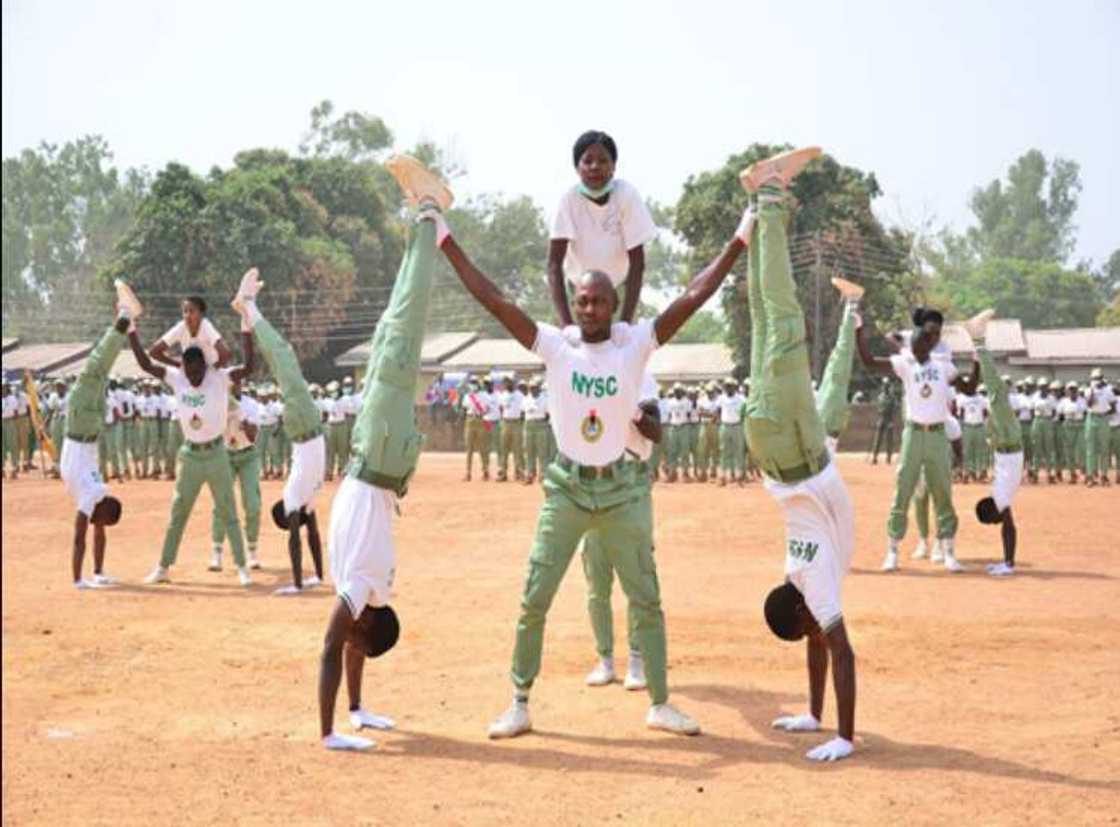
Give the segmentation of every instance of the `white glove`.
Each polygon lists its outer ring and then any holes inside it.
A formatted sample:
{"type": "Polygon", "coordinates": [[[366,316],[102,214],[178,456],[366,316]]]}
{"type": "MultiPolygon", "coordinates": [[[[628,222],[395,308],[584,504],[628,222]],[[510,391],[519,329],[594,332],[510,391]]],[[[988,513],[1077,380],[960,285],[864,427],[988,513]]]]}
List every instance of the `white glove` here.
{"type": "Polygon", "coordinates": [[[735,232],[735,236],[746,246],[750,245],[752,231],[756,220],[756,216],[752,208],[748,207],[744,212],[740,222],[735,232]]]}
{"type": "Polygon", "coordinates": [[[772,728],[784,730],[788,732],[803,732],[818,731],[820,728],[820,721],[811,714],[802,714],[804,715],[786,716],[782,716],[775,719],[772,723],[772,728]]]}
{"type": "Polygon", "coordinates": [[[437,248],[442,246],[446,239],[451,236],[451,232],[446,220],[437,208],[429,206],[424,206],[418,213],[417,220],[430,220],[434,222],[436,227],[436,244],[437,248]]]}
{"type": "Polygon", "coordinates": [[[855,329],[858,330],[863,327],[863,322],[862,315],[858,311],[852,310],[850,314],[854,322],[855,329]]]}
{"type": "Polygon", "coordinates": [[[841,737],[837,737],[807,752],[805,758],[815,761],[836,761],[850,756],[854,749],[853,743],[841,737]]]}

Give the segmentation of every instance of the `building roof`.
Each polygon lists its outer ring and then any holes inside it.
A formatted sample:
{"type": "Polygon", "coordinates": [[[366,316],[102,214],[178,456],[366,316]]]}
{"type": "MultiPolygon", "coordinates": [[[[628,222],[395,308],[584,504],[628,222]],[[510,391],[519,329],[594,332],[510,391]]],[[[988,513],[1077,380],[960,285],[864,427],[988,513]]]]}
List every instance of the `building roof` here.
{"type": "MultiPolygon", "coordinates": [[[[443,332],[426,335],[421,347],[421,365],[425,368],[438,368],[442,362],[460,351],[478,339],[478,334],[469,332],[443,332]]],[[[370,342],[366,341],[346,351],[334,360],[337,367],[362,367],[368,362],[370,351],[370,342]]]]}
{"type": "Polygon", "coordinates": [[[543,369],[543,361],[535,354],[521,346],[516,340],[509,338],[499,339],[476,339],[464,348],[442,361],[441,368],[451,371],[488,371],[492,368],[505,369],[517,371],[538,371],[543,369]]]}
{"type": "Polygon", "coordinates": [[[4,371],[30,370],[34,373],[47,373],[56,372],[63,367],[83,358],[91,351],[93,346],[89,343],[76,342],[72,343],[24,345],[4,353],[2,362],[4,371]]]}
{"type": "Polygon", "coordinates": [[[1027,349],[1025,336],[1020,320],[1016,319],[994,319],[988,323],[985,335],[985,342],[988,349],[994,353],[1024,353],[1027,349]]]}
{"type": "Polygon", "coordinates": [[[734,366],[731,350],[726,345],[705,343],[687,344],[674,344],[670,343],[655,350],[650,358],[648,369],[658,382],[673,381],[692,381],[722,379],[730,375],[734,366]]]}
{"type": "Polygon", "coordinates": [[[0,347],[0,351],[5,353],[19,346],[19,339],[14,337],[4,337],[2,340],[2,347],[0,347]]]}
{"type": "MultiPolygon", "coordinates": [[[[129,379],[151,378],[149,374],[141,369],[130,349],[124,348],[119,354],[110,371],[110,377],[129,379]]],[[[54,372],[55,375],[64,376],[78,375],[85,366],[88,360],[88,355],[54,372]]]]}
{"type": "Polygon", "coordinates": [[[1025,332],[1026,346],[1026,356],[1011,357],[1008,362],[1019,365],[1044,364],[1070,364],[1091,366],[1120,364],[1120,327],[1102,327],[1044,330],[1029,330],[1025,332]]]}

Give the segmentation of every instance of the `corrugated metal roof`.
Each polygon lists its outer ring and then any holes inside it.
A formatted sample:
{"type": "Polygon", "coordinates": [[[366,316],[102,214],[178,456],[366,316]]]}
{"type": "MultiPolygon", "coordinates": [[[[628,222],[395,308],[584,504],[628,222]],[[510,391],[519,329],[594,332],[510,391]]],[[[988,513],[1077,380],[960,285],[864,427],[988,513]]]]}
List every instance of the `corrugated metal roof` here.
{"type": "Polygon", "coordinates": [[[1044,361],[1086,363],[1102,362],[1113,363],[1120,362],[1120,327],[1043,330],[1029,330],[1025,332],[1027,357],[1021,363],[1044,361]]]}
{"type": "Polygon", "coordinates": [[[5,353],[19,346],[19,339],[14,337],[4,337],[2,340],[2,346],[0,346],[0,351],[5,353]]]}
{"type": "Polygon", "coordinates": [[[523,347],[516,340],[509,338],[501,339],[477,339],[461,350],[443,361],[441,366],[447,370],[466,371],[479,371],[493,368],[528,371],[537,371],[543,369],[543,363],[540,357],[523,347]]]}
{"type": "MultiPolygon", "coordinates": [[[[126,346],[120,353],[115,361],[110,373],[112,377],[132,379],[151,378],[149,374],[141,369],[130,349],[126,346]]],[[[65,376],[77,375],[85,366],[88,360],[87,356],[54,372],[56,375],[65,376]]]]}
{"type": "Polygon", "coordinates": [[[994,353],[1026,352],[1027,346],[1021,323],[1018,319],[995,319],[988,323],[985,335],[985,342],[988,349],[994,353]]]}
{"type": "Polygon", "coordinates": [[[657,380],[664,381],[714,379],[721,379],[731,374],[734,364],[731,350],[726,345],[705,343],[689,344],[674,344],[670,343],[655,350],[649,361],[649,370],[657,380]]]}
{"type": "Polygon", "coordinates": [[[53,372],[86,356],[92,349],[91,343],[78,343],[24,345],[3,354],[2,364],[4,370],[21,370],[28,369],[34,372],[53,372]]]}
{"type": "MultiPolygon", "coordinates": [[[[478,334],[469,332],[443,332],[430,334],[424,338],[421,351],[421,363],[423,367],[435,367],[451,356],[457,353],[478,339],[478,334]]],[[[367,341],[346,351],[334,360],[337,367],[360,367],[368,362],[371,342],[367,341]]]]}

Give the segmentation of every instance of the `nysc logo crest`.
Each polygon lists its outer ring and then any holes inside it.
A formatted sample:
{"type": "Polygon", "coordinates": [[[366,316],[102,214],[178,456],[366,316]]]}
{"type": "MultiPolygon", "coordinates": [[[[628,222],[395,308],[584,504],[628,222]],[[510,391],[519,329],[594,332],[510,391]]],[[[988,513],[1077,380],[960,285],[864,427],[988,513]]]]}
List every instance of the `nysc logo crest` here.
{"type": "Polygon", "coordinates": [[[598,417],[594,409],[581,421],[581,433],[584,439],[590,443],[595,443],[602,437],[605,431],[605,427],[602,419],[598,417]]]}
{"type": "Polygon", "coordinates": [[[813,541],[794,539],[788,540],[788,556],[795,560],[800,560],[806,563],[812,562],[819,551],[819,544],[813,541]]]}

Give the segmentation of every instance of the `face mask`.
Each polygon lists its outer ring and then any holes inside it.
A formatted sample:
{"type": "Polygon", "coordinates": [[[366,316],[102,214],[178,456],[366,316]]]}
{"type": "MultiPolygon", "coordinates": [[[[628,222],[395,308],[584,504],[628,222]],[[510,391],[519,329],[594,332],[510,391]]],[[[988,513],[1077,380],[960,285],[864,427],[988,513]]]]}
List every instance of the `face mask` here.
{"type": "Polygon", "coordinates": [[[587,187],[581,181],[578,187],[580,193],[586,197],[593,199],[599,199],[609,194],[613,190],[614,180],[612,179],[600,189],[594,190],[587,187]]]}

